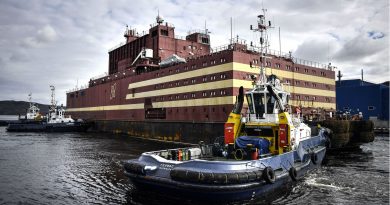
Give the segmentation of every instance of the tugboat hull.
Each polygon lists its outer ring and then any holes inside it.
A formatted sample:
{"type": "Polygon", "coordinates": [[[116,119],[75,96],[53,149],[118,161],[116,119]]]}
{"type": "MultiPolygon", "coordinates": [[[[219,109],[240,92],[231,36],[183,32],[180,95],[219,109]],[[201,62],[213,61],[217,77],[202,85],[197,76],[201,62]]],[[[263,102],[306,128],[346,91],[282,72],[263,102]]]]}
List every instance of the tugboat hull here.
{"type": "MultiPolygon", "coordinates": [[[[326,150],[325,146],[314,145],[317,140],[313,140],[303,144],[298,150],[289,152],[278,156],[273,156],[256,160],[240,161],[209,161],[196,159],[188,162],[178,163],[168,163],[168,160],[160,160],[154,157],[145,155],[141,156],[139,160],[129,160],[124,163],[125,173],[130,179],[139,191],[146,190],[168,195],[174,195],[197,201],[205,201],[210,202],[214,201],[223,202],[244,201],[257,199],[261,197],[265,197],[284,186],[301,178],[310,170],[320,166],[325,156],[326,150]],[[268,166],[274,174],[274,181],[268,182],[265,170],[268,166]],[[173,175],[174,170],[180,170],[182,175],[178,176],[173,175]],[[292,169],[296,170],[292,175],[292,169]]],[[[181,173],[176,171],[176,175],[181,173]]]]}
{"type": "Polygon", "coordinates": [[[8,133],[9,132],[85,132],[91,126],[88,124],[83,122],[83,123],[79,122],[71,123],[49,123],[51,124],[40,122],[36,122],[34,123],[10,123],[7,128],[8,133]]]}

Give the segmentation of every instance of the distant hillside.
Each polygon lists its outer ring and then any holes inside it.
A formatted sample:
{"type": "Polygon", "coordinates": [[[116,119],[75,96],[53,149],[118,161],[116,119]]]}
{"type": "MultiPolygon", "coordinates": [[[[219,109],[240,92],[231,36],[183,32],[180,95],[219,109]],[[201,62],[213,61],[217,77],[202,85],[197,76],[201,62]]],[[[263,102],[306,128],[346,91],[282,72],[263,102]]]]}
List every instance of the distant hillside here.
{"type": "MultiPolygon", "coordinates": [[[[29,102],[21,101],[0,101],[0,115],[19,115],[17,114],[25,115],[27,110],[29,107],[29,102]]],[[[49,105],[42,104],[38,104],[37,102],[36,106],[40,109],[40,113],[47,113],[48,111],[49,105]]]]}

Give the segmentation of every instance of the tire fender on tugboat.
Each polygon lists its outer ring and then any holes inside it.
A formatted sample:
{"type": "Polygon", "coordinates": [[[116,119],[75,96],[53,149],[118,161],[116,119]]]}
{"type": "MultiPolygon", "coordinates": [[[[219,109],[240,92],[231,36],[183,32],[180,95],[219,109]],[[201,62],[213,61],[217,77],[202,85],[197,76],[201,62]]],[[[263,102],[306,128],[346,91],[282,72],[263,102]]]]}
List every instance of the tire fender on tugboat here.
{"type": "Polygon", "coordinates": [[[315,165],[318,163],[318,157],[316,153],[314,152],[310,154],[312,155],[310,156],[311,158],[312,163],[315,165]]]}
{"type": "Polygon", "coordinates": [[[266,182],[270,184],[273,184],[275,182],[275,178],[276,179],[274,170],[270,167],[266,167],[263,171],[263,177],[266,182]]]}
{"type": "Polygon", "coordinates": [[[297,181],[297,171],[295,167],[291,167],[289,170],[289,174],[291,178],[293,181],[297,181]]]}

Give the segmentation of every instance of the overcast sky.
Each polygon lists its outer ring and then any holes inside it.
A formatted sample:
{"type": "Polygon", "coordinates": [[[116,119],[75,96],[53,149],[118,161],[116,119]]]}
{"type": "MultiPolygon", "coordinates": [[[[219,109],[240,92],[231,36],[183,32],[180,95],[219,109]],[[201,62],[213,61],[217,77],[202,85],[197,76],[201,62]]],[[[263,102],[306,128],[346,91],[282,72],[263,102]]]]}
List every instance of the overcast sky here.
{"type": "Polygon", "coordinates": [[[149,1],[119,0],[112,1],[104,0],[0,0],[0,100],[27,100],[28,92],[33,93],[33,101],[48,104],[50,100],[50,85],[56,85],[56,96],[59,103],[66,104],[66,91],[78,86],[85,85],[91,77],[100,75],[108,71],[108,50],[124,40],[123,35],[126,23],[140,32],[148,30],[151,23],[155,23],[155,18],[158,10],[166,21],[175,25],[175,35],[185,36],[188,30],[204,29],[205,23],[211,32],[211,47],[228,44],[230,36],[230,18],[233,17],[233,34],[249,41],[255,41],[258,36],[249,30],[249,24],[256,24],[256,16],[261,13],[262,3],[268,9],[267,16],[276,28],[270,32],[271,48],[279,51],[278,28],[281,28],[281,46],[283,52],[292,51],[294,57],[318,62],[326,64],[330,62],[344,74],[343,79],[360,78],[360,70],[364,68],[365,80],[377,83],[389,81],[389,0],[277,0],[234,0],[213,1],[209,0],[155,0],[149,1]]]}

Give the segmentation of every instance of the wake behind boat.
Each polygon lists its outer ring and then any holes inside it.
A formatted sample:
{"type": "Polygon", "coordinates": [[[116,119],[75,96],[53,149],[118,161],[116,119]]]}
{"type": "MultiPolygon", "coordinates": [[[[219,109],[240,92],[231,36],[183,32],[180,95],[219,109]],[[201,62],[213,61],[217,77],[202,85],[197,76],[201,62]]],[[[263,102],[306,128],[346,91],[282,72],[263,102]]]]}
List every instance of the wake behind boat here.
{"type": "Polygon", "coordinates": [[[55,98],[55,86],[50,86],[52,91],[51,96],[51,105],[49,109],[49,113],[45,116],[42,116],[39,112],[39,108],[35,104],[31,102],[31,93],[29,96],[30,107],[27,110],[25,118],[19,118],[19,120],[8,124],[7,131],[12,132],[75,132],[86,131],[90,125],[80,119],[76,120],[72,119],[71,116],[65,116],[65,110],[61,104],[61,106],[57,106],[55,98]]]}
{"type": "Polygon", "coordinates": [[[266,25],[264,15],[258,15],[258,28],[252,29],[261,33],[260,43],[261,47],[260,58],[261,65],[258,79],[252,75],[254,88],[244,93],[243,87],[240,87],[236,103],[225,124],[223,140],[217,140],[215,144],[207,145],[201,143],[197,146],[192,147],[146,152],[137,159],[129,160],[124,162],[125,173],[139,190],[145,189],[167,195],[174,195],[197,200],[208,201],[228,202],[254,199],[267,194],[287,183],[301,178],[307,171],[320,165],[325,157],[326,149],[329,144],[329,138],[330,130],[323,128],[318,128],[316,135],[312,136],[310,127],[303,123],[299,117],[290,115],[291,109],[288,104],[290,96],[285,87],[274,74],[266,78],[263,65],[266,57],[266,46],[263,45],[265,32],[270,24],[266,25]],[[249,112],[242,117],[241,113],[245,95],[249,112]]]}

